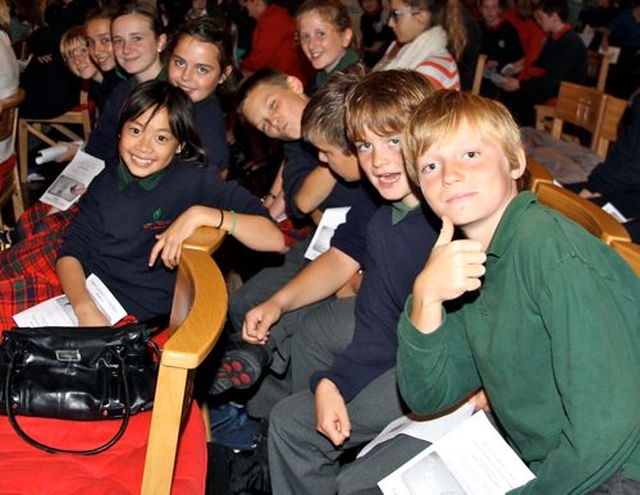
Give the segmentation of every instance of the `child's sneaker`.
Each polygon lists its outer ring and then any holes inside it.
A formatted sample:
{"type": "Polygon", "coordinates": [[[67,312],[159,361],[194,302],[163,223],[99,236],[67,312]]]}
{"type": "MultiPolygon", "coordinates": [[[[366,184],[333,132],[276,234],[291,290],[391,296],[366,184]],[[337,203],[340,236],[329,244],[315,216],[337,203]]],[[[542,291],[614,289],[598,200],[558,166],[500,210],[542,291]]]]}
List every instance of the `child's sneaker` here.
{"type": "Polygon", "coordinates": [[[265,346],[256,344],[250,344],[242,341],[240,335],[233,335],[230,340],[230,344],[223,356],[210,391],[211,395],[217,395],[222,393],[231,388],[246,389],[258,381],[262,374],[264,367],[270,362],[270,356],[265,346]]]}

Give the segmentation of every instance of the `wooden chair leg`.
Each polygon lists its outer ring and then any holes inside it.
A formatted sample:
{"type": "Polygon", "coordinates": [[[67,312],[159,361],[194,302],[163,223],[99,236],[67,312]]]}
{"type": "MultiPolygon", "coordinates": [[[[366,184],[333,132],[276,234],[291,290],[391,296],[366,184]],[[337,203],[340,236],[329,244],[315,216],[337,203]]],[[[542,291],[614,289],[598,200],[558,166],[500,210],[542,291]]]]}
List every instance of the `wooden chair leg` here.
{"type": "Polygon", "coordinates": [[[14,214],[14,220],[16,223],[24,211],[24,200],[22,190],[22,184],[19,176],[18,167],[16,166],[13,170],[14,182],[15,186],[15,190],[12,197],[13,210],[14,214]]]}
{"type": "Polygon", "coordinates": [[[28,155],[28,124],[25,120],[21,119],[19,121],[19,175],[20,183],[27,183],[28,155]]]}

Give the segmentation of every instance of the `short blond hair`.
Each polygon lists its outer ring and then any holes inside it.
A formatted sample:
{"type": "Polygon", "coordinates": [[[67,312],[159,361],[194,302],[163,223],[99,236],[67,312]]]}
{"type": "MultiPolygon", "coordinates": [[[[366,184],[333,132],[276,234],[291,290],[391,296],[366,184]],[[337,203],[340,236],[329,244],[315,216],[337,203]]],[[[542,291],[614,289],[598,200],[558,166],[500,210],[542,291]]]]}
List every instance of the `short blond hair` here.
{"type": "Polygon", "coordinates": [[[78,25],[70,28],[62,35],[60,42],[60,52],[65,64],[71,56],[74,50],[79,47],[83,47],[87,48],[86,34],[82,25],[78,25]]]}
{"type": "Polygon", "coordinates": [[[412,114],[402,134],[403,148],[408,175],[418,185],[417,159],[424,154],[436,143],[453,137],[463,121],[482,135],[495,139],[501,147],[512,170],[520,167],[519,157],[522,147],[520,129],[510,113],[502,104],[494,100],[455,90],[441,90],[423,101],[412,114]]]}

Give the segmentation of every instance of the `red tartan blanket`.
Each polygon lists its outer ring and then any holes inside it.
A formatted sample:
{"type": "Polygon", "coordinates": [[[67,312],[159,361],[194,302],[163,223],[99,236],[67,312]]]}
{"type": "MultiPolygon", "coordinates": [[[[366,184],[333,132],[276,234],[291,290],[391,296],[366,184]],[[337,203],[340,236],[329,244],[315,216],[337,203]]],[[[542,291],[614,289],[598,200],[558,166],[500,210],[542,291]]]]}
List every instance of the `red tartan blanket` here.
{"type": "Polygon", "coordinates": [[[50,298],[61,294],[62,292],[55,270],[55,264],[64,233],[75,213],[75,207],[65,212],[59,212],[52,215],[45,215],[50,207],[41,203],[36,203],[23,214],[16,228],[21,240],[10,248],[0,254],[0,329],[7,329],[14,326],[12,315],[50,298]]]}

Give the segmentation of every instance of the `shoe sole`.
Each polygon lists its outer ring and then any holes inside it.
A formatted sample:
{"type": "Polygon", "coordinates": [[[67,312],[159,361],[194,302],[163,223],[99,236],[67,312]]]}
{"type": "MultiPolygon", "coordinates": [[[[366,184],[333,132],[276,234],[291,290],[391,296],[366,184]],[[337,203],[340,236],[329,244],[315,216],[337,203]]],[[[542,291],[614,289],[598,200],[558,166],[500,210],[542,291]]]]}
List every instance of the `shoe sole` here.
{"type": "Polygon", "coordinates": [[[221,377],[223,372],[225,376],[231,383],[231,386],[238,389],[246,389],[253,385],[259,378],[262,372],[262,363],[249,357],[245,353],[233,351],[229,351],[222,361],[220,368],[218,371],[221,377]]]}

